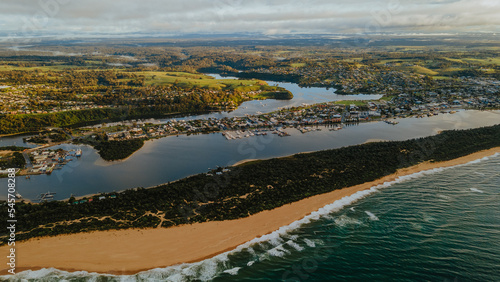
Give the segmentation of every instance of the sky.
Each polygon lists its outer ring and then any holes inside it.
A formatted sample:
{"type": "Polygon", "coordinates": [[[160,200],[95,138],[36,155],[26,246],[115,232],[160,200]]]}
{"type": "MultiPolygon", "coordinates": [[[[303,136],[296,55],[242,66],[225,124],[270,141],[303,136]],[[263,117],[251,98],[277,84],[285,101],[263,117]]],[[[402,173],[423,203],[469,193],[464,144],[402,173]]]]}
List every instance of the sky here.
{"type": "Polygon", "coordinates": [[[140,0],[0,0],[0,33],[4,37],[8,35],[22,37],[58,34],[74,35],[121,34],[171,34],[198,33],[206,34],[253,33],[268,35],[285,34],[362,34],[385,33],[410,34],[455,33],[500,33],[500,0],[305,0],[300,1],[288,0],[140,0]]]}

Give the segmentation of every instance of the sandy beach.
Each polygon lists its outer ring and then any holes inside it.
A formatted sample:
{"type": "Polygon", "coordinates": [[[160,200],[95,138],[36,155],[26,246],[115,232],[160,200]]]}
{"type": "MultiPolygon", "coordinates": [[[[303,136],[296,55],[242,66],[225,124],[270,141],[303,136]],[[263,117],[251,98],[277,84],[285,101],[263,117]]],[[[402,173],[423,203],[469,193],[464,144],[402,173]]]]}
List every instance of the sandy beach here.
{"type": "Polygon", "coordinates": [[[258,159],[245,159],[240,161],[239,161],[232,165],[234,167],[245,163],[260,160],[258,159]]]}
{"type": "MultiPolygon", "coordinates": [[[[141,271],[183,263],[199,261],[233,249],[242,244],[260,236],[270,233],[344,197],[380,184],[394,180],[398,177],[436,168],[453,166],[465,163],[498,153],[500,153],[500,146],[446,162],[434,163],[425,162],[418,165],[400,170],[396,173],[374,181],[346,188],[315,196],[268,211],[261,212],[246,218],[236,220],[217,222],[198,223],[169,228],[135,229],[112,231],[103,231],[32,239],[24,242],[16,242],[16,256],[17,260],[16,273],[27,269],[54,268],[70,271],[83,270],[93,272],[116,274],[134,274],[141,271]]],[[[5,262],[10,246],[1,246],[0,250],[5,262]]],[[[3,262],[0,274],[7,274],[7,265],[3,262]]]]}

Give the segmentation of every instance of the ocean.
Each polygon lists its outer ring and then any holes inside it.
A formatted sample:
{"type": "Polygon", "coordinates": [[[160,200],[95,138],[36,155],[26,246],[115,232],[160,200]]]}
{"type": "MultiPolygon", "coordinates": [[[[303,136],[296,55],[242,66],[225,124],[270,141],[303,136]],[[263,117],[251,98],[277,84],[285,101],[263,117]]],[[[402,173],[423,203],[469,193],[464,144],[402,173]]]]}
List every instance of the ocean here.
{"type": "Polygon", "coordinates": [[[21,272],[8,280],[15,281],[454,281],[500,281],[500,155],[496,155],[455,167],[435,169],[403,177],[393,182],[378,186],[335,202],[304,218],[271,234],[253,240],[231,251],[201,262],[151,270],[134,275],[120,276],[81,272],[68,272],[51,269],[21,272]]]}

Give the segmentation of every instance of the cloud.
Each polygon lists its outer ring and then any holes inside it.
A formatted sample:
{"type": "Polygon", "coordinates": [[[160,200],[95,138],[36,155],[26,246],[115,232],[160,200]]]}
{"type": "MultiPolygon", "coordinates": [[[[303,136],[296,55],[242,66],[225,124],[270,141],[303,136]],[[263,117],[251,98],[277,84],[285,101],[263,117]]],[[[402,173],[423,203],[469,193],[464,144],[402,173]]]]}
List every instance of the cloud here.
{"type": "Polygon", "coordinates": [[[239,0],[188,0],[178,1],[144,0],[140,1],[132,0],[84,0],[80,1],[62,0],[2,0],[0,7],[0,27],[2,31],[10,30],[20,32],[27,30],[34,34],[69,33],[125,33],[132,32],[155,33],[213,33],[256,32],[268,34],[291,33],[318,33],[393,32],[410,33],[419,32],[441,32],[445,31],[462,32],[476,31],[485,32],[500,32],[500,0],[481,0],[477,1],[459,0],[425,0],[421,1],[401,0],[370,1],[366,0],[314,0],[310,1],[260,0],[247,1],[239,0]]]}

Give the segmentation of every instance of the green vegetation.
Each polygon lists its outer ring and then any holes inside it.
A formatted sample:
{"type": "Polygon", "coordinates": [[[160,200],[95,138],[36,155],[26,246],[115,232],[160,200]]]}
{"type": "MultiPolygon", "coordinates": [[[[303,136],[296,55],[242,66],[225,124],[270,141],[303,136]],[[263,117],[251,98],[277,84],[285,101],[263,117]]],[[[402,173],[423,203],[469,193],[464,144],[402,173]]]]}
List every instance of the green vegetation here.
{"type": "Polygon", "coordinates": [[[26,142],[37,144],[44,144],[48,143],[46,137],[42,136],[35,136],[25,139],[25,143],[26,142]]]}
{"type": "Polygon", "coordinates": [[[3,158],[5,157],[0,158],[0,168],[4,169],[9,168],[24,168],[26,164],[26,162],[21,152],[14,152],[11,157],[3,158]]]}
{"type": "Polygon", "coordinates": [[[112,161],[117,160],[124,159],[128,157],[138,150],[144,145],[144,141],[139,139],[132,139],[134,140],[112,141],[104,141],[95,146],[95,148],[103,159],[107,161],[112,161]]]}
{"type": "Polygon", "coordinates": [[[335,104],[347,105],[351,105],[352,104],[358,106],[365,106],[367,105],[367,101],[357,100],[339,100],[341,101],[336,101],[335,104]]]}
{"type": "MultiPolygon", "coordinates": [[[[482,150],[500,146],[500,125],[489,127],[456,131],[445,131],[435,136],[404,141],[371,143],[311,153],[299,154],[283,158],[256,161],[232,168],[220,175],[211,175],[201,174],[149,189],[138,188],[125,191],[121,193],[103,194],[106,198],[99,201],[99,195],[93,196],[93,201],[60,201],[35,204],[21,202],[16,204],[18,225],[16,237],[19,241],[35,237],[100,230],[119,229],[138,227],[158,227],[163,220],[162,226],[166,227],[193,222],[235,219],[271,209],[312,196],[374,180],[395,173],[398,169],[408,167],[426,161],[436,162],[449,160],[482,150]]],[[[0,208],[0,220],[7,221],[7,206],[3,204],[0,208]]],[[[0,234],[3,242],[7,241],[8,235],[7,230],[2,230],[0,234]]]]}
{"type": "MultiPolygon", "coordinates": [[[[291,46],[286,46],[280,41],[267,41],[263,46],[232,42],[212,42],[215,46],[182,42],[173,47],[169,42],[160,40],[146,41],[142,45],[123,43],[61,46],[43,45],[32,47],[45,52],[24,50],[19,52],[0,50],[0,101],[0,134],[37,132],[45,127],[75,126],[113,120],[158,117],[174,114],[189,114],[235,110],[242,102],[254,99],[290,99],[292,94],[279,87],[267,85],[263,80],[293,82],[303,86],[332,87],[337,89],[336,94],[383,94],[392,96],[402,94],[424,97],[430,93],[443,102],[449,102],[466,97],[489,96],[483,97],[496,102],[498,95],[498,85],[494,83],[500,78],[499,48],[468,43],[467,48],[430,44],[437,39],[431,38],[428,46],[412,46],[415,42],[406,46],[385,46],[379,42],[376,47],[347,49],[337,48],[328,41],[319,45],[314,41],[289,42],[291,46]],[[215,79],[199,72],[211,72],[235,76],[241,79],[215,79]],[[58,56],[51,56],[47,51],[61,52],[58,56]],[[70,51],[76,55],[61,55],[70,51]]],[[[426,40],[417,43],[427,45],[426,40]]]]}
{"type": "Polygon", "coordinates": [[[380,99],[380,100],[385,101],[390,101],[397,96],[393,95],[385,95],[381,98],[380,99]]]}
{"type": "Polygon", "coordinates": [[[416,65],[408,68],[408,70],[409,70],[416,73],[421,74],[433,76],[438,75],[439,73],[430,69],[420,66],[416,65]]]}
{"type": "Polygon", "coordinates": [[[24,141],[27,142],[38,144],[45,144],[51,142],[61,142],[65,141],[69,139],[67,134],[63,131],[59,129],[58,130],[54,130],[44,131],[40,132],[38,135],[30,137],[31,138],[23,138],[24,141]]]}
{"type": "Polygon", "coordinates": [[[0,118],[0,133],[6,133],[35,132],[43,129],[47,127],[60,127],[97,122],[101,122],[128,117],[130,112],[132,118],[136,113],[139,117],[141,113],[141,110],[129,111],[125,108],[123,109],[96,109],[77,111],[72,111],[44,114],[20,115],[5,115],[0,118]]]}
{"type": "Polygon", "coordinates": [[[269,99],[284,100],[288,100],[293,98],[293,94],[290,91],[286,90],[284,91],[269,91],[263,92],[257,95],[253,96],[254,99],[269,99]]]}
{"type": "MultiPolygon", "coordinates": [[[[199,113],[214,110],[209,104],[205,103],[203,99],[192,97],[183,97],[168,105],[154,105],[151,107],[137,107],[133,108],[127,107],[94,109],[43,114],[21,115],[10,115],[0,116],[0,134],[4,134],[30,132],[36,132],[47,127],[59,127],[87,125],[112,121],[140,118],[163,117],[170,114],[187,113],[199,113]]],[[[222,99],[228,98],[238,101],[238,97],[234,95],[227,95],[217,98],[222,99]]]]}

